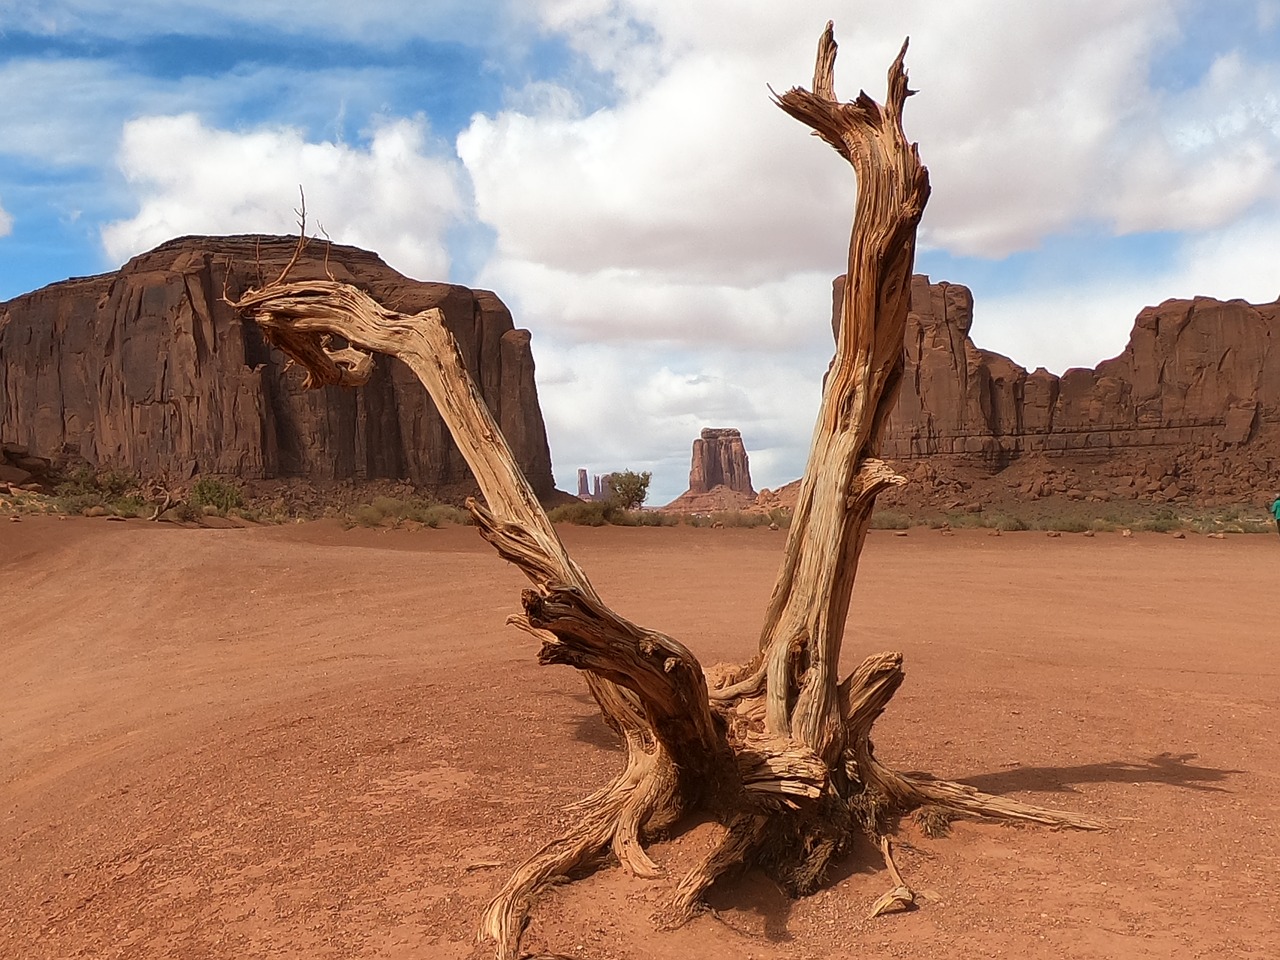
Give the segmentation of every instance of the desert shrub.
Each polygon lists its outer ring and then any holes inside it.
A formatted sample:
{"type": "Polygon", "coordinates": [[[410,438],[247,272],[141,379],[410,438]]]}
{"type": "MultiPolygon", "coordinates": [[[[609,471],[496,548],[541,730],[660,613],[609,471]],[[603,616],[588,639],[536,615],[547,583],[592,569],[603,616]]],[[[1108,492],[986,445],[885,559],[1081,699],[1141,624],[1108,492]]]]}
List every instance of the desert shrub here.
{"type": "Polygon", "coordinates": [[[1096,532],[1114,532],[1117,528],[1117,523],[1111,520],[1103,518],[1095,518],[1090,525],[1090,529],[1096,532]]]}
{"type": "Polygon", "coordinates": [[[654,527],[673,526],[679,524],[679,516],[655,510],[619,510],[606,513],[606,519],[608,523],[622,526],[637,526],[654,527]]]}
{"type": "Polygon", "coordinates": [[[1002,532],[1015,532],[1030,530],[1029,524],[1025,521],[1018,517],[1005,515],[999,515],[992,518],[992,523],[995,528],[1002,532]]]}
{"type": "Polygon", "coordinates": [[[188,499],[193,506],[202,508],[207,506],[215,508],[219,513],[224,513],[230,509],[242,507],[244,503],[242,493],[238,486],[212,477],[200,477],[192,487],[188,499]]]}
{"type": "Polygon", "coordinates": [[[474,524],[474,519],[468,511],[448,504],[437,504],[425,506],[417,519],[425,525],[433,527],[437,527],[445,523],[468,526],[474,524]]]}
{"type": "Polygon", "coordinates": [[[681,518],[683,523],[696,528],[710,527],[712,523],[710,515],[701,513],[690,513],[685,515],[681,518]]]}
{"type": "Polygon", "coordinates": [[[952,528],[961,529],[988,528],[994,525],[994,521],[981,512],[952,512],[947,514],[946,521],[952,528]]]}
{"type": "Polygon", "coordinates": [[[712,526],[719,525],[725,527],[752,528],[767,525],[770,521],[768,515],[761,513],[757,513],[735,510],[730,511],[714,511],[710,516],[712,526]]]}
{"type": "Polygon", "coordinates": [[[564,504],[553,509],[548,515],[549,519],[554,523],[565,523],[592,526],[601,526],[609,522],[606,515],[614,510],[613,504],[599,501],[564,504]]]}
{"type": "Polygon", "coordinates": [[[872,516],[870,525],[872,529],[902,530],[909,529],[911,525],[911,520],[906,514],[887,510],[877,510],[872,516]]]}
{"type": "Polygon", "coordinates": [[[781,507],[770,509],[767,515],[771,523],[775,524],[780,528],[785,529],[790,527],[792,518],[792,514],[791,510],[781,507]]]}
{"type": "Polygon", "coordinates": [[[141,497],[136,495],[126,495],[114,499],[108,504],[108,508],[113,514],[123,517],[136,517],[141,515],[147,510],[147,505],[141,497]]]}
{"type": "MultiPolygon", "coordinates": [[[[102,506],[114,512],[113,503],[120,502],[122,509],[127,510],[134,501],[141,502],[136,496],[126,496],[127,491],[138,488],[137,477],[122,471],[111,469],[99,471],[89,464],[82,462],[64,471],[53,492],[59,509],[68,514],[78,514],[91,507],[102,506]]],[[[122,512],[119,515],[136,515],[122,512]]]]}
{"type": "Polygon", "coordinates": [[[610,498],[616,506],[623,510],[634,510],[640,507],[647,498],[648,489],[651,479],[650,471],[638,472],[629,470],[609,474],[605,479],[610,498]]]}
{"type": "Polygon", "coordinates": [[[369,503],[357,506],[346,515],[347,524],[372,527],[381,525],[387,521],[397,525],[402,521],[412,521],[435,529],[445,523],[468,525],[473,522],[469,513],[457,507],[420,498],[402,499],[385,496],[377,496],[369,503]]]}
{"type": "Polygon", "coordinates": [[[1089,529],[1089,525],[1082,519],[1073,517],[1050,517],[1045,520],[1041,527],[1046,530],[1073,533],[1081,533],[1089,529]]]}
{"type": "Polygon", "coordinates": [[[63,497],[98,491],[97,472],[92,465],[82,462],[63,470],[59,476],[59,481],[55,488],[55,495],[63,497]]]}
{"type": "Polygon", "coordinates": [[[1144,531],[1164,533],[1173,532],[1182,526],[1181,521],[1174,515],[1173,511],[1167,508],[1163,508],[1155,512],[1152,516],[1141,521],[1137,525],[1137,529],[1144,531]]]}
{"type": "Polygon", "coordinates": [[[173,519],[186,522],[198,521],[203,517],[203,513],[200,507],[187,501],[182,501],[171,507],[168,513],[173,519]]]}
{"type": "Polygon", "coordinates": [[[99,506],[106,506],[106,498],[98,491],[69,492],[61,484],[55,493],[57,505],[60,511],[72,516],[79,515],[89,508],[99,506]]]}
{"type": "Polygon", "coordinates": [[[365,504],[356,507],[350,514],[351,521],[355,524],[366,527],[375,527],[381,525],[386,516],[378,507],[372,504],[365,504]]]}
{"type": "Polygon", "coordinates": [[[376,496],[369,505],[383,517],[404,518],[412,510],[412,506],[409,502],[386,496],[376,496]]]}

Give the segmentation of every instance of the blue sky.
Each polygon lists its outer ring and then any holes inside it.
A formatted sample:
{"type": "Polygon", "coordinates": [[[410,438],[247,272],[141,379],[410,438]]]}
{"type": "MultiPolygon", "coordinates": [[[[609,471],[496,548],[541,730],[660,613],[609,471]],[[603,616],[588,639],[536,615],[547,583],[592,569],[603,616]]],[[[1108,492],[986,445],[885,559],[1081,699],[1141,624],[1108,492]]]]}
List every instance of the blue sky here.
{"type": "Polygon", "coordinates": [[[309,209],[334,239],[372,248],[405,274],[493,288],[532,331],[558,482],[571,488],[576,467],[652,469],[656,503],[684,489],[689,445],[702,425],[742,428],[758,487],[783,484],[801,471],[829,347],[829,278],[840,270],[854,189],[846,165],[768,102],[767,89],[808,82],[816,38],[829,17],[841,43],[837,92],[882,94],[884,72],[904,35],[911,35],[908,127],[933,175],[934,193],[922,227],[918,270],[975,289],[974,339],[1032,368],[1093,364],[1122,350],[1137,310],[1168,297],[1202,295],[1270,301],[1280,295],[1280,8],[1275,0],[1080,0],[1070,5],[1001,0],[815,2],[763,0],[529,0],[313,2],[165,0],[0,0],[0,301],[68,276],[101,272],[179,233],[290,232],[298,182],[306,187],[309,209]]]}

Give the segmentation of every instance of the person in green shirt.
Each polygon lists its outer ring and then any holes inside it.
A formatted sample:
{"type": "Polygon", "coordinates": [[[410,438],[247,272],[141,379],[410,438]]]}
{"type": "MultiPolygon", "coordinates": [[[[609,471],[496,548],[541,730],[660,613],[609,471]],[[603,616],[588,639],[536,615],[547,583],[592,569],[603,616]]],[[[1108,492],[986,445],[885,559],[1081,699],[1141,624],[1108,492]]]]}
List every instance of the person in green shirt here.
{"type": "Polygon", "coordinates": [[[1271,512],[1277,526],[1277,532],[1280,533],[1280,496],[1278,496],[1271,506],[1271,512]]]}

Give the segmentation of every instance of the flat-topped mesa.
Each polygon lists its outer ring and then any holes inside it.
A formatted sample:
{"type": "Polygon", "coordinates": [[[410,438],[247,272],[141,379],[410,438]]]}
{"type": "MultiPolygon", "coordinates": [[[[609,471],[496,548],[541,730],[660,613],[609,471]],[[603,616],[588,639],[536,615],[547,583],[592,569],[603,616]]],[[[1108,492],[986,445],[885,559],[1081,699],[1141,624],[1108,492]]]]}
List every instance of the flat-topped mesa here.
{"type": "Polygon", "coordinates": [[[887,423],[881,453],[894,460],[950,460],[997,471],[1029,453],[1093,463],[1124,454],[1165,455],[1161,451],[1237,449],[1280,453],[1280,303],[1252,305],[1240,300],[1169,300],[1140,312],[1124,352],[1092,369],[1074,368],[1058,377],[1041,368],[1031,373],[1000,354],[978,348],[968,336],[973,316],[973,295],[961,284],[930,283],[928,277],[915,275],[905,340],[906,361],[899,401],[887,423]]]}
{"type": "Polygon", "coordinates": [[[724,487],[734,492],[754,497],[755,493],[751,481],[748,456],[739,430],[734,428],[703,428],[699,437],[693,443],[688,493],[693,494],[705,494],[718,487],[724,487]]]}
{"type": "MultiPolygon", "coordinates": [[[[57,283],[0,304],[0,440],[21,445],[42,456],[78,455],[93,464],[182,481],[201,472],[248,478],[303,477],[314,480],[390,478],[435,488],[470,484],[471,474],[431,401],[407,366],[377,354],[371,380],[355,391],[332,387],[306,391],[301,374],[285,371],[285,358],[226,302],[280,274],[296,248],[296,237],[180,237],[132,259],[115,273],[57,283]]],[[[492,292],[405,278],[372,253],[349,246],[312,242],[291,272],[295,280],[333,276],[408,314],[438,306],[469,370],[535,492],[542,498],[553,494],[550,454],[536,389],[529,333],[515,328],[509,311],[492,292]]]]}

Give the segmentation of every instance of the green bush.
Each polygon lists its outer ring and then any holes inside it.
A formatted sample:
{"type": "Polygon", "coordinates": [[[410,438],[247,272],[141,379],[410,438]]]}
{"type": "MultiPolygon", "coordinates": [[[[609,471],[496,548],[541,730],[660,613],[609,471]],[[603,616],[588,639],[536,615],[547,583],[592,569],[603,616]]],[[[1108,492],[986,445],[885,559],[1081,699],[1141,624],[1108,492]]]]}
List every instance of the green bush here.
{"type": "Polygon", "coordinates": [[[735,510],[731,511],[714,511],[711,515],[712,526],[719,525],[725,527],[754,528],[770,524],[770,518],[766,514],[735,510]]]}
{"type": "Polygon", "coordinates": [[[1028,523],[1017,517],[1004,515],[1000,515],[993,518],[993,524],[996,529],[1002,532],[1018,532],[1030,529],[1028,523]]]}
{"type": "Polygon", "coordinates": [[[351,513],[350,518],[355,524],[366,527],[376,527],[381,525],[386,516],[382,511],[372,504],[366,504],[356,507],[351,513]]]}
{"type": "Polygon", "coordinates": [[[1143,531],[1165,533],[1172,532],[1181,528],[1182,523],[1169,508],[1161,508],[1150,517],[1139,522],[1136,528],[1143,531]]]}
{"type": "Polygon", "coordinates": [[[1089,525],[1081,519],[1072,517],[1056,517],[1046,519],[1042,529],[1070,533],[1082,533],[1089,529],[1089,525]]]}
{"type": "Polygon", "coordinates": [[[347,514],[346,520],[352,525],[371,527],[379,526],[390,520],[394,526],[404,521],[416,522],[435,529],[445,523],[454,523],[460,525],[470,525],[473,521],[469,513],[457,507],[418,498],[405,500],[386,496],[376,496],[370,503],[357,506],[347,514]]]}
{"type": "Polygon", "coordinates": [[[468,511],[446,504],[429,504],[415,511],[415,515],[411,518],[429,527],[437,528],[446,522],[458,525],[472,525],[475,521],[468,511]]]}
{"type": "Polygon", "coordinates": [[[640,507],[646,499],[652,474],[648,471],[639,473],[629,470],[609,474],[605,479],[610,498],[616,506],[623,510],[631,511],[640,507]]]}
{"type": "Polygon", "coordinates": [[[580,502],[564,504],[551,510],[548,516],[552,523],[565,523],[590,526],[602,526],[609,522],[607,514],[612,513],[615,509],[613,504],[601,501],[580,502]]]}
{"type": "Polygon", "coordinates": [[[114,498],[107,506],[113,514],[123,517],[135,517],[143,515],[147,508],[145,501],[140,496],[132,495],[114,498]]]}
{"type": "Polygon", "coordinates": [[[606,521],[612,525],[627,526],[658,527],[673,526],[679,524],[679,517],[656,510],[623,510],[619,509],[606,513],[606,521]]]}
{"type": "Polygon", "coordinates": [[[877,510],[872,516],[870,525],[872,529],[897,530],[905,530],[911,527],[911,519],[905,514],[898,512],[886,510],[877,510]]]}
{"type": "Polygon", "coordinates": [[[224,514],[229,510],[244,506],[243,494],[238,486],[212,477],[200,477],[192,487],[188,499],[192,506],[202,508],[207,506],[215,508],[220,514],[224,514]]]}
{"type": "Polygon", "coordinates": [[[99,506],[106,507],[106,498],[98,491],[82,492],[66,492],[65,484],[58,487],[56,493],[58,507],[64,513],[74,516],[79,515],[89,508],[99,506]]]}
{"type": "Polygon", "coordinates": [[[110,512],[123,516],[134,516],[141,509],[142,501],[136,494],[126,494],[138,486],[137,478],[125,472],[113,469],[99,471],[87,463],[80,463],[64,472],[54,490],[58,508],[67,514],[76,515],[92,507],[104,507],[110,512]]]}
{"type": "Polygon", "coordinates": [[[792,518],[792,513],[790,509],[782,507],[770,509],[767,515],[771,523],[775,524],[782,529],[786,529],[790,527],[792,518]]]}

